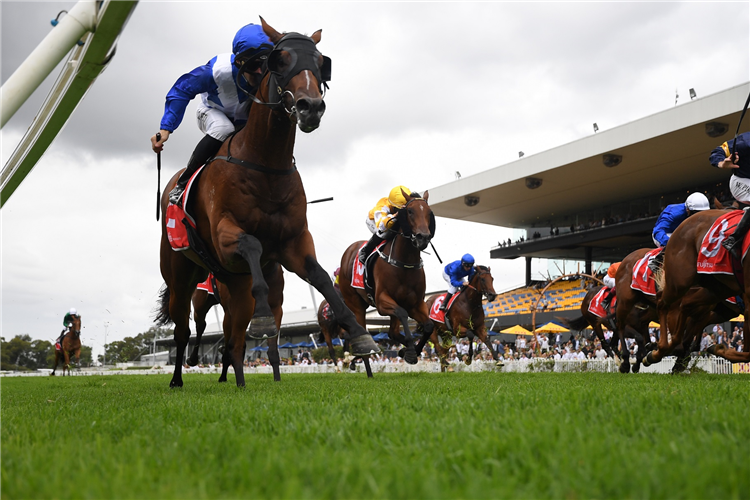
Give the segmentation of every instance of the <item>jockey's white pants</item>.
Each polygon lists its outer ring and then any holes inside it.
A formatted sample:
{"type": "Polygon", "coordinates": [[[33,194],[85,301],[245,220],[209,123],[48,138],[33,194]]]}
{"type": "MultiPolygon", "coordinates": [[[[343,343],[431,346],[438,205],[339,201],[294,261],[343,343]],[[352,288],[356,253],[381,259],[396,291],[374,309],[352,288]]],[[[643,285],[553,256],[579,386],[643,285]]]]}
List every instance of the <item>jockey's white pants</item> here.
{"type": "Polygon", "coordinates": [[[609,288],[614,288],[615,286],[615,278],[605,275],[603,279],[602,280],[605,286],[609,288]]]}
{"type": "Polygon", "coordinates": [[[750,179],[740,177],[732,175],[729,182],[730,191],[733,197],[738,201],[746,204],[750,204],[750,179]]]}
{"type": "Polygon", "coordinates": [[[204,105],[199,103],[196,112],[196,116],[199,129],[205,134],[209,135],[213,138],[223,142],[235,131],[235,126],[231,120],[221,111],[204,105]]]}
{"type": "Polygon", "coordinates": [[[443,269],[442,276],[443,274],[443,278],[448,284],[448,290],[447,288],[448,293],[453,294],[454,294],[458,291],[458,287],[453,286],[451,283],[451,278],[443,269]]]}

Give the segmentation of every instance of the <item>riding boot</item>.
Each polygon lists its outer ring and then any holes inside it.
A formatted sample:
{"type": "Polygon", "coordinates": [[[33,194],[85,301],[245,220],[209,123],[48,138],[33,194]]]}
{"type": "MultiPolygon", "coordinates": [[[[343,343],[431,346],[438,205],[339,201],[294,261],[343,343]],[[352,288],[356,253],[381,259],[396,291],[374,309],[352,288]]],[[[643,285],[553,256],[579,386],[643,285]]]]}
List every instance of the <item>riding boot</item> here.
{"type": "Polygon", "coordinates": [[[363,248],[360,251],[358,257],[359,262],[364,263],[367,258],[384,239],[376,235],[378,234],[373,234],[373,235],[363,248]]]}
{"type": "Polygon", "coordinates": [[[214,156],[219,150],[223,142],[206,134],[199,142],[194,150],[186,168],[179,178],[174,188],[169,194],[169,201],[173,204],[181,204],[181,198],[188,181],[195,173],[198,169],[206,163],[208,159],[214,156]]]}
{"type": "Polygon", "coordinates": [[[733,234],[728,237],[722,242],[722,246],[729,250],[736,259],[741,260],[742,244],[744,237],[750,227],[750,216],[748,213],[748,208],[745,208],[741,219],[737,225],[733,234]]]}
{"type": "Polygon", "coordinates": [[[440,309],[438,310],[445,311],[448,304],[454,294],[450,293],[446,293],[445,299],[444,299],[439,308],[440,309]]]}
{"type": "Polygon", "coordinates": [[[664,259],[664,251],[665,247],[661,247],[661,251],[649,261],[648,266],[651,271],[655,273],[662,267],[664,259]]]}

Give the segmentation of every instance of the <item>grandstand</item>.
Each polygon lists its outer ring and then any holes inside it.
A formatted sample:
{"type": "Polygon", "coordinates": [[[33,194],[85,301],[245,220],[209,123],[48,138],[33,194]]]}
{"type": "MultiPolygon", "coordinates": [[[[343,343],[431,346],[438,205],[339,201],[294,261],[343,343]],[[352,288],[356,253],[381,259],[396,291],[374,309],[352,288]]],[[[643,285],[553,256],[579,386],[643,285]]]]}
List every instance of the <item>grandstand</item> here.
{"type": "Polygon", "coordinates": [[[540,300],[540,295],[545,285],[539,283],[529,287],[524,287],[508,291],[498,295],[493,302],[484,305],[486,318],[494,318],[506,316],[515,316],[522,314],[529,313],[538,301],[537,312],[546,312],[578,311],[582,300],[586,293],[586,284],[579,279],[573,279],[555,282],[544,292],[544,296],[540,300]]]}

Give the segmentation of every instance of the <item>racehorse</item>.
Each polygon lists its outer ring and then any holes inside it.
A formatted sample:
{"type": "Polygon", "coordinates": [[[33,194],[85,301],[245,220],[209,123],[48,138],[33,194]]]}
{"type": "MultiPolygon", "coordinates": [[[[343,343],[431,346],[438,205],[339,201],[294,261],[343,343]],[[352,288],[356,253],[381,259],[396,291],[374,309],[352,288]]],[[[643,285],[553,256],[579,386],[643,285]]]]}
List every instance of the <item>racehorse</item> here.
{"type": "MultiPolygon", "coordinates": [[[[750,324],[750,304],[747,291],[750,284],[750,259],[745,259],[741,264],[744,280],[741,284],[733,275],[719,274],[697,274],[698,253],[701,249],[704,238],[716,220],[727,213],[725,210],[708,210],[692,215],[675,230],[665,248],[665,252],[661,294],[657,303],[657,310],[660,319],[665,319],[672,310],[676,313],[677,320],[669,325],[671,340],[667,334],[666,323],[660,321],[662,329],[657,348],[648,353],[644,362],[646,365],[660,361],[682,343],[685,330],[691,319],[696,328],[705,326],[715,306],[724,303],[728,297],[742,295],[745,306],[744,314],[745,318],[744,331],[748,331],[750,324]],[[700,286],[702,290],[700,294],[688,293],[693,286],[700,286]]],[[[750,352],[746,352],[749,345],[745,339],[742,353],[732,349],[716,347],[709,349],[710,353],[723,357],[732,362],[750,362],[750,352]]],[[[726,228],[720,228],[710,238],[708,251],[717,250],[727,235],[726,228]]]]}
{"type": "MultiPolygon", "coordinates": [[[[175,370],[169,386],[182,387],[182,364],[190,333],[189,325],[190,299],[197,284],[206,279],[209,268],[227,288],[231,325],[225,320],[225,335],[230,335],[231,359],[238,386],[244,386],[243,363],[247,325],[252,338],[275,338],[278,334],[281,314],[275,314],[268,297],[283,295],[283,282],[270,280],[279,271],[278,264],[312,284],[330,303],[340,323],[350,334],[353,354],[366,356],[379,352],[379,348],[336,293],[327,274],[317,261],[313,239],[307,227],[305,191],[293,160],[296,125],[306,134],[317,129],[325,110],[321,92],[329,77],[330,63],[317,50],[316,45],[321,39],[320,29],[309,37],[295,33],[280,34],[261,18],[262,27],[275,46],[267,60],[267,68],[253,100],[246,125],[226,142],[205,169],[185,208],[194,218],[196,226],[192,231],[191,248],[180,252],[173,251],[168,241],[166,225],[167,217],[162,218],[160,265],[165,284],[160,294],[160,309],[155,319],[161,326],[174,322],[174,337],[177,347],[175,370]],[[255,301],[254,309],[247,306],[251,300],[255,301]]],[[[168,194],[179,176],[179,171],[169,182],[161,200],[162,213],[167,213],[168,194]]]]}
{"type": "Polygon", "coordinates": [[[326,343],[327,345],[329,354],[335,366],[337,366],[337,358],[333,344],[333,338],[341,338],[342,329],[326,300],[323,300],[320,305],[317,314],[317,319],[326,343]]]}
{"type": "Polygon", "coordinates": [[[610,342],[605,338],[602,325],[606,325],[614,332],[616,329],[614,325],[615,314],[610,312],[606,317],[600,317],[588,310],[589,306],[595,297],[605,286],[600,285],[589,288],[580,306],[581,316],[575,319],[563,318],[558,318],[568,329],[580,331],[585,329],[590,326],[592,328],[608,356],[614,358],[615,354],[612,349],[610,342]]]}
{"type": "Polygon", "coordinates": [[[79,365],[80,360],[81,344],[80,336],[81,330],[81,320],[80,316],[72,316],[72,325],[66,333],[61,343],[61,350],[55,350],[55,364],[51,376],[54,376],[58,363],[62,362],[63,368],[63,376],[65,376],[66,368],[70,376],[70,361],[71,355],[75,356],[76,365],[79,365]]]}
{"type": "MultiPolygon", "coordinates": [[[[444,323],[437,322],[435,330],[429,337],[432,340],[441,362],[441,369],[445,368],[448,351],[443,345],[441,337],[454,336],[460,339],[468,337],[470,341],[474,340],[475,336],[486,345],[496,364],[501,362],[488,337],[482,300],[485,296],[489,302],[493,301],[497,295],[494,289],[492,277],[489,266],[475,265],[476,271],[469,284],[464,287],[446,312],[451,329],[444,323]]],[[[419,355],[428,340],[428,335],[424,334],[420,340],[416,349],[419,355]]],[[[431,311],[435,306],[435,301],[442,295],[434,295],[427,300],[427,308],[431,311]]],[[[473,342],[471,342],[468,357],[466,364],[470,366],[473,356],[473,342]]]]}
{"type": "Polygon", "coordinates": [[[187,360],[188,366],[196,366],[199,361],[199,349],[202,337],[207,325],[206,320],[206,316],[212,307],[220,304],[220,293],[218,289],[219,284],[213,275],[209,274],[208,280],[213,288],[213,293],[209,293],[206,289],[196,288],[191,298],[193,309],[193,318],[196,325],[196,344],[187,360]]]}
{"type": "MultiPolygon", "coordinates": [[[[365,241],[359,241],[351,244],[342,256],[339,279],[339,284],[345,303],[353,312],[360,325],[365,326],[365,313],[368,305],[374,305],[381,316],[390,316],[389,338],[406,346],[402,356],[408,364],[416,364],[418,360],[413,337],[408,325],[409,316],[417,321],[417,329],[427,336],[431,335],[434,327],[424,300],[426,284],[420,252],[426,248],[435,233],[435,218],[428,204],[429,192],[420,197],[418,193],[407,194],[402,191],[407,202],[397,213],[395,226],[389,230],[397,233],[370,257],[373,286],[373,291],[371,299],[365,290],[352,287],[353,266],[363,267],[358,261],[358,253],[365,241]],[[403,325],[404,335],[399,334],[399,324],[403,325]]],[[[368,360],[364,359],[368,377],[372,376],[368,360]]],[[[339,320],[338,312],[333,311],[339,320]]]]}

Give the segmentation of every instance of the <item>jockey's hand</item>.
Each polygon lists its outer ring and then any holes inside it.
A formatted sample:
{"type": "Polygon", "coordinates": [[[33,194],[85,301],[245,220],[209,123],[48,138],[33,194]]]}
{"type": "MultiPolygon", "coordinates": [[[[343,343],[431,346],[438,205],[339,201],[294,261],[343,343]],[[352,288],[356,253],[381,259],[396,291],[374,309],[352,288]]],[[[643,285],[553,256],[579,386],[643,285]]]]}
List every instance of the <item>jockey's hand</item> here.
{"type": "Polygon", "coordinates": [[[392,217],[389,217],[385,224],[385,227],[388,229],[393,229],[394,225],[395,225],[397,220],[395,216],[390,216],[392,217]]]}
{"type": "Polygon", "coordinates": [[[152,150],[156,153],[161,152],[163,148],[163,144],[167,141],[170,134],[170,132],[166,130],[160,130],[159,132],[161,136],[161,140],[157,142],[156,133],[151,138],[152,150]]]}
{"type": "Polygon", "coordinates": [[[739,160],[739,155],[737,151],[732,155],[731,155],[724,160],[718,164],[719,168],[726,169],[736,169],[740,166],[736,164],[739,160]]]}

